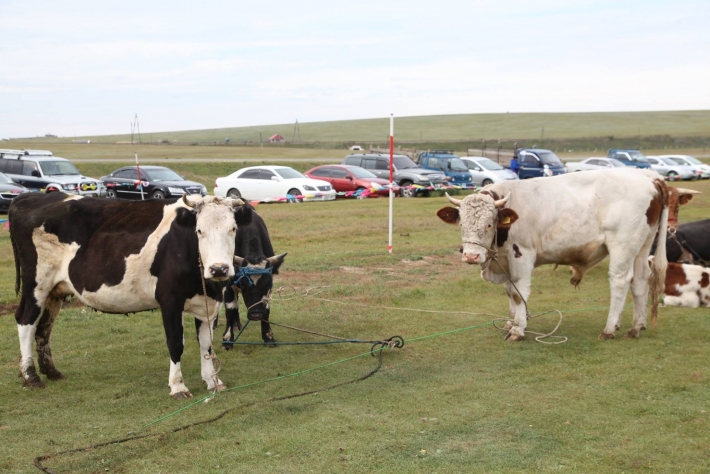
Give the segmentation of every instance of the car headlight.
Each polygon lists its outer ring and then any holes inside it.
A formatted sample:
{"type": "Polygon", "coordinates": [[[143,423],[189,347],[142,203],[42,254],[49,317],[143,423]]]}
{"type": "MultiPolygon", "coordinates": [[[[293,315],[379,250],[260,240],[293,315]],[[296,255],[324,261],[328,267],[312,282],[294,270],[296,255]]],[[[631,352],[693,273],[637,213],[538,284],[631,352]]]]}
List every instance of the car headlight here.
{"type": "Polygon", "coordinates": [[[313,191],[315,191],[315,188],[311,186],[307,185],[305,185],[303,186],[304,190],[313,191]]]}
{"type": "Polygon", "coordinates": [[[169,187],[168,186],[168,191],[172,194],[181,195],[185,193],[185,190],[181,188],[169,187]]]}
{"type": "Polygon", "coordinates": [[[62,184],[61,187],[66,190],[76,190],[76,185],[74,184],[62,184]]]}
{"type": "Polygon", "coordinates": [[[472,181],[472,177],[470,175],[467,179],[468,181],[472,181]]]}

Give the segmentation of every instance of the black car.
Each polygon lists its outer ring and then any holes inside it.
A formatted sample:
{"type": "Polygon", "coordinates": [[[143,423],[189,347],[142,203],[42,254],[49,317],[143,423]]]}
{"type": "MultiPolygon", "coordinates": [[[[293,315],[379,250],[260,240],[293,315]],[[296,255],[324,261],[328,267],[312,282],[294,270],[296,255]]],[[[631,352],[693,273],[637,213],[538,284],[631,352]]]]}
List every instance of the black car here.
{"type": "Polygon", "coordinates": [[[29,189],[12,181],[9,177],[2,173],[0,173],[0,212],[7,212],[13,199],[20,194],[31,191],[29,189]]]}
{"type": "Polygon", "coordinates": [[[171,169],[160,166],[131,166],[121,168],[101,178],[107,189],[107,198],[141,199],[145,198],[160,199],[181,196],[185,193],[206,196],[207,192],[206,187],[199,183],[186,180],[171,169]]]}

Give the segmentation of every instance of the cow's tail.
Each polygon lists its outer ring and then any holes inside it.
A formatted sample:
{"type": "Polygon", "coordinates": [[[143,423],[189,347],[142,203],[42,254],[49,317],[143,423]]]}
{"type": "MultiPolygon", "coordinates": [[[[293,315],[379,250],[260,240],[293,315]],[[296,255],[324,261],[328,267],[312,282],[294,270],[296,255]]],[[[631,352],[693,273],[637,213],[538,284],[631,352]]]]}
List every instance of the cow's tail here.
{"type": "Polygon", "coordinates": [[[665,280],[668,264],[666,252],[666,244],[669,210],[667,204],[667,191],[664,194],[664,206],[662,212],[658,230],[656,247],[653,262],[651,268],[651,274],[649,278],[649,284],[652,298],[651,307],[651,319],[654,329],[657,327],[658,308],[660,300],[660,296],[663,292],[665,287],[665,280]]]}
{"type": "Polygon", "coordinates": [[[21,272],[20,257],[17,243],[17,239],[15,234],[17,227],[13,222],[13,218],[14,214],[12,205],[8,211],[8,220],[9,226],[10,236],[13,252],[15,264],[16,275],[15,290],[16,294],[19,294],[21,290],[21,281],[22,283],[21,272]]]}

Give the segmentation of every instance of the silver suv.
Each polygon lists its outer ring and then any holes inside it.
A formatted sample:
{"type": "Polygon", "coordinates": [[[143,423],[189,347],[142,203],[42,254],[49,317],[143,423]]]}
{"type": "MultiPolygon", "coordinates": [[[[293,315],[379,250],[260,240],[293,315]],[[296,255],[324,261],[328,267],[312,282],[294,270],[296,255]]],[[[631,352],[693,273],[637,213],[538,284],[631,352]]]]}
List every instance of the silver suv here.
{"type": "MultiPolygon", "coordinates": [[[[404,155],[393,155],[394,172],[393,179],[401,188],[401,195],[404,197],[413,197],[416,193],[414,189],[407,187],[412,185],[431,186],[442,185],[446,183],[446,177],[444,173],[437,171],[421,168],[413,161],[408,157],[404,155]]],[[[389,155],[379,154],[352,154],[345,157],[342,164],[357,166],[364,168],[378,176],[378,178],[389,179],[389,155]]]]}
{"type": "Polygon", "coordinates": [[[24,186],[33,191],[39,191],[50,192],[59,191],[70,194],[101,197],[106,196],[106,187],[100,180],[83,176],[79,171],[69,160],[53,156],[51,151],[39,150],[14,150],[0,149],[0,171],[9,177],[15,182],[24,186]]]}

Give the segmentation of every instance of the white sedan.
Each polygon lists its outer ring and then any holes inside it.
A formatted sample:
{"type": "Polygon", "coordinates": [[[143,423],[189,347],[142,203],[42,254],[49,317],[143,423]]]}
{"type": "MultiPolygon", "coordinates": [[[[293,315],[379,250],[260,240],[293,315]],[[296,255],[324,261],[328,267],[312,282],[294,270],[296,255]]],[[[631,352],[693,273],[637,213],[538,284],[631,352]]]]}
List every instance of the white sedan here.
{"type": "Polygon", "coordinates": [[[618,167],[626,167],[621,161],[612,158],[602,157],[592,157],[581,161],[582,162],[569,162],[565,163],[566,172],[568,173],[582,171],[608,169],[618,167]]]}
{"type": "Polygon", "coordinates": [[[335,200],[336,192],[328,182],[309,178],[290,167],[278,166],[254,166],[240,169],[228,176],[217,178],[215,184],[214,195],[220,197],[242,198],[249,201],[284,201],[295,199],[306,201],[320,201],[335,200]]]}

